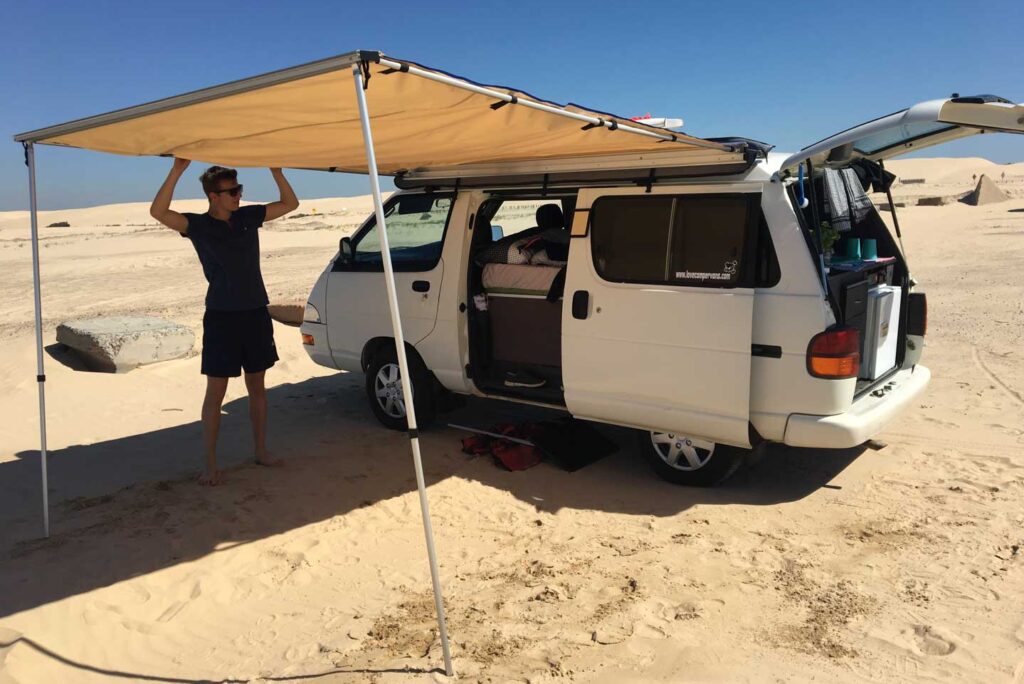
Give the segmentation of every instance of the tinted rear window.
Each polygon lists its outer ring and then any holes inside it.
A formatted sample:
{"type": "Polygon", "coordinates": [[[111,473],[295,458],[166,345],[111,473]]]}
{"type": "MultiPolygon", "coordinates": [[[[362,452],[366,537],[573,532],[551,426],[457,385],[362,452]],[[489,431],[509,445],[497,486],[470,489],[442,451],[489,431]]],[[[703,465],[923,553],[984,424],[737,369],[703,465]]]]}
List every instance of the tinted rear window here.
{"type": "Polygon", "coordinates": [[[748,259],[744,257],[751,228],[760,217],[759,195],[715,194],[707,195],[604,197],[595,202],[591,214],[591,244],[595,268],[601,277],[609,281],[713,287],[733,287],[742,285],[748,259]]]}

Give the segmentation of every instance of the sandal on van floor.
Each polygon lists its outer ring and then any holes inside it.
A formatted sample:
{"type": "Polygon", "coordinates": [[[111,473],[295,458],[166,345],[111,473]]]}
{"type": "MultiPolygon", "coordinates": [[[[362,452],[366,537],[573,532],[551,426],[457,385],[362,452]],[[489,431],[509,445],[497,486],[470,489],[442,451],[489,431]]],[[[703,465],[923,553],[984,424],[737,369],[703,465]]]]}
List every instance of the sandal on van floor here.
{"type": "Polygon", "coordinates": [[[505,372],[504,387],[526,388],[536,388],[543,387],[547,381],[524,371],[509,371],[505,372]]]}

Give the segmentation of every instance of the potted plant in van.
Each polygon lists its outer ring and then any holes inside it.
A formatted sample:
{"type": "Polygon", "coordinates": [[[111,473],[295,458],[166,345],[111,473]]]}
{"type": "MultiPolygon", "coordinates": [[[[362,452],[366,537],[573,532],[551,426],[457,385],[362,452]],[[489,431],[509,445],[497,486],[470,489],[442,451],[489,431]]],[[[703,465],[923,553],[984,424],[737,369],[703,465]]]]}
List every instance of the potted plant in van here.
{"type": "Polygon", "coordinates": [[[829,221],[822,221],[820,227],[821,244],[826,266],[831,264],[833,253],[833,248],[840,236],[839,231],[834,228],[829,221]]]}

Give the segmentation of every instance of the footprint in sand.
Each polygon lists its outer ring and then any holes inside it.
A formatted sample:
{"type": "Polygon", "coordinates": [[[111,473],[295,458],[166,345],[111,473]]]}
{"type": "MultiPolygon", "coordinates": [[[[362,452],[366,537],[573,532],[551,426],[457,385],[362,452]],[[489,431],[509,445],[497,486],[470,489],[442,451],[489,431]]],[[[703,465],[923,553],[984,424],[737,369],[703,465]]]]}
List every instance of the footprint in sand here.
{"type": "Polygon", "coordinates": [[[997,423],[993,423],[991,424],[987,424],[987,427],[1000,430],[1009,435],[1014,436],[1020,436],[1024,435],[1024,430],[1018,428],[1010,427],[997,423]]]}
{"type": "Polygon", "coordinates": [[[171,621],[192,601],[199,598],[202,594],[202,590],[199,582],[195,582],[191,590],[189,598],[183,601],[177,601],[172,604],[157,618],[157,622],[164,623],[171,621]]]}
{"type": "Polygon", "coordinates": [[[620,618],[593,631],[591,637],[593,642],[603,645],[612,645],[620,643],[630,638],[633,634],[633,624],[625,619],[620,618]]]}
{"type": "Polygon", "coordinates": [[[936,418],[929,416],[921,416],[925,420],[934,423],[942,427],[946,427],[950,428],[959,429],[960,425],[951,421],[947,421],[936,418]]]}
{"type": "Polygon", "coordinates": [[[668,635],[665,630],[649,621],[645,621],[641,620],[634,623],[633,628],[633,635],[643,638],[652,639],[666,639],[668,635]]]}
{"type": "Polygon", "coordinates": [[[914,625],[913,629],[915,646],[924,654],[928,655],[945,656],[950,654],[956,649],[956,645],[950,640],[936,633],[933,628],[927,625],[914,625]]]}

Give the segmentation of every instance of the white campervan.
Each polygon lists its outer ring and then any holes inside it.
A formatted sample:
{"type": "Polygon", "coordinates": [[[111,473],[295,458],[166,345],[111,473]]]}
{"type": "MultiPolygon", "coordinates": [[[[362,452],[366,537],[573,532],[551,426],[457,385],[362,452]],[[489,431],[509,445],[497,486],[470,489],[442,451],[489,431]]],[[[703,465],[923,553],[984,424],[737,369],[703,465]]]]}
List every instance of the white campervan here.
{"type": "MultiPolygon", "coordinates": [[[[425,425],[449,394],[483,396],[559,408],[579,418],[638,429],[644,451],[662,477],[683,484],[713,484],[733,472],[744,452],[764,442],[823,448],[855,447],[875,435],[925,389],[931,374],[919,363],[925,330],[925,296],[918,292],[897,242],[864,191],[887,191],[894,178],[884,170],[884,159],[953,139],[987,131],[1024,132],[1024,107],[997,97],[955,97],[921,104],[850,129],[787,157],[745,140],[749,166],[742,172],[674,163],[671,154],[592,157],[424,169],[397,174],[398,191],[384,206],[418,416],[425,425]],[[829,264],[823,247],[835,242],[829,264]]],[[[350,237],[345,237],[310,294],[301,334],[311,357],[321,365],[366,374],[366,391],[374,413],[387,428],[406,429],[405,406],[382,275],[381,246],[373,215],[350,237]]]]}

